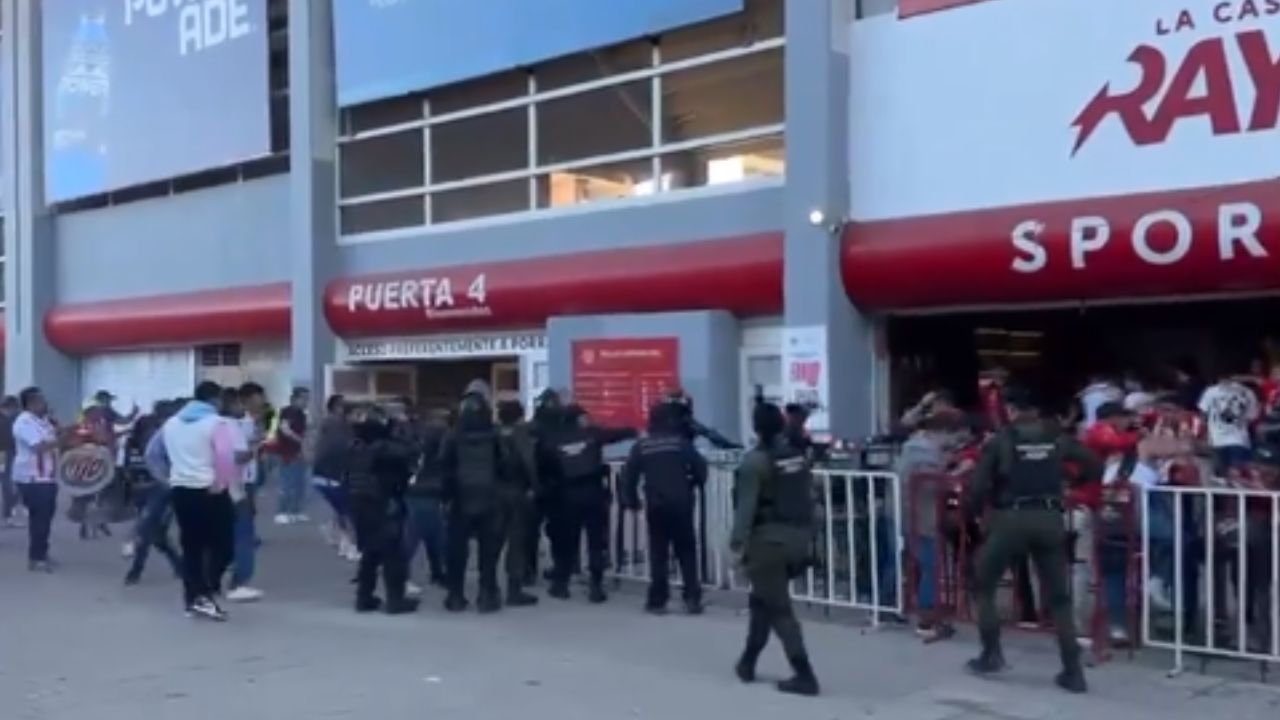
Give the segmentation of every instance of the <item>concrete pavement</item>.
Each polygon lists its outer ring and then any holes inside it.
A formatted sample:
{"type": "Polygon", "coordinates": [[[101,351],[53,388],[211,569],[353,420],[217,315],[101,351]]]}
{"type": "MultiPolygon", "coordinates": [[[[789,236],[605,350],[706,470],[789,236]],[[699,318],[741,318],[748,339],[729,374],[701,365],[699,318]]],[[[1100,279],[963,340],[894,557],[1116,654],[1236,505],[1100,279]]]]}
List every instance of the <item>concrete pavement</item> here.
{"type": "MultiPolygon", "coordinates": [[[[606,607],[551,602],[490,617],[445,615],[438,594],[428,593],[421,612],[413,617],[358,616],[351,611],[350,565],[330,555],[313,526],[266,528],[259,583],[269,596],[258,605],[231,607],[232,619],[225,626],[194,621],[181,615],[178,588],[160,557],[156,556],[141,587],[123,588],[119,539],[79,542],[66,522],[60,520],[54,551],[64,564],[55,576],[31,575],[25,571],[23,530],[0,530],[0,718],[7,720],[262,720],[347,718],[508,720],[519,717],[565,720],[678,720],[707,718],[817,720],[888,718],[894,720],[1191,719],[1273,720],[1280,715],[1280,688],[1190,674],[1169,680],[1160,670],[1120,660],[1090,673],[1091,695],[1068,696],[1050,685],[1057,658],[1047,639],[1013,643],[1007,652],[1014,669],[998,680],[971,679],[959,669],[974,648],[972,637],[926,647],[899,630],[864,631],[845,625],[807,623],[805,630],[826,695],[816,700],[782,697],[765,684],[743,688],[729,672],[744,633],[744,621],[733,609],[714,609],[704,617],[652,618],[639,612],[639,596],[618,593],[606,607]]],[[[761,674],[779,678],[785,666],[775,642],[766,653],[761,674]]]]}

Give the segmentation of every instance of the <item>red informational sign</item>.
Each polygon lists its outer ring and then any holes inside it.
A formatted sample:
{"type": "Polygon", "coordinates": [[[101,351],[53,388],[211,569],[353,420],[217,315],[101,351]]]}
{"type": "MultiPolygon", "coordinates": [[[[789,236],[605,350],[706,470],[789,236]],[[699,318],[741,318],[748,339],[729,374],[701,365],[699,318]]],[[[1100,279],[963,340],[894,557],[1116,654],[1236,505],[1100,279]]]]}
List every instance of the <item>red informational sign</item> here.
{"type": "Polygon", "coordinates": [[[587,410],[594,422],[606,426],[643,428],[646,424],[649,408],[667,392],[680,387],[678,338],[673,337],[578,340],[572,343],[572,399],[587,410]]]}

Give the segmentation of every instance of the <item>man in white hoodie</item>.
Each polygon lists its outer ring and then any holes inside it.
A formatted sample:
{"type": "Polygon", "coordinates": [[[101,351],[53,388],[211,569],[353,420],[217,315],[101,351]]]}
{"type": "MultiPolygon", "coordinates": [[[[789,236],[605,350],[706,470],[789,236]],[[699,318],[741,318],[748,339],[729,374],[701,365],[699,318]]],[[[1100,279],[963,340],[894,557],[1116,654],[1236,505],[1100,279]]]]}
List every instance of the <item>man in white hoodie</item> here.
{"type": "Polygon", "coordinates": [[[163,439],[170,464],[170,481],[173,507],[179,527],[183,558],[184,603],[189,616],[223,621],[227,617],[215,598],[221,593],[221,579],[232,558],[234,511],[229,489],[240,471],[235,462],[235,428],[218,415],[221,387],[206,380],[195,387],[194,398],[162,427],[163,439]]]}

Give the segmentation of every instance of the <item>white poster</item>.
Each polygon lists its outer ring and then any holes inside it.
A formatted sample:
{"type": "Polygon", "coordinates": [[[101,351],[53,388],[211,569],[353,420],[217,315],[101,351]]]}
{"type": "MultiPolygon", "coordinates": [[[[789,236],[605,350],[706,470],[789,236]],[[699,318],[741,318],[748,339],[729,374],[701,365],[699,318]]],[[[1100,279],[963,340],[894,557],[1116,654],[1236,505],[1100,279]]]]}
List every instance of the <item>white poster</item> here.
{"type": "Polygon", "coordinates": [[[811,409],[807,427],[811,435],[829,432],[829,360],[827,354],[827,331],[825,326],[786,328],[784,338],[784,395],[786,403],[799,403],[811,409]]]}

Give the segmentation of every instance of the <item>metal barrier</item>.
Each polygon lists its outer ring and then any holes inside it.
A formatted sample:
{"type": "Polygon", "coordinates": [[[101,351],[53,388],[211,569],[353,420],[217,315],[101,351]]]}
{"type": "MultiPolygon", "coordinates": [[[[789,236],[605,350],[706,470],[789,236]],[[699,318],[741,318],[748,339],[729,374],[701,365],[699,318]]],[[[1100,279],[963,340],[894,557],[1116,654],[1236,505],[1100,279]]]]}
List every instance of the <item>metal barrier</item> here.
{"type": "MultiPolygon", "coordinates": [[[[814,540],[813,563],[792,586],[792,598],[806,604],[868,611],[876,624],[885,613],[900,614],[904,605],[898,579],[902,577],[902,505],[899,479],[894,473],[836,470],[814,470],[815,509],[820,522],[814,540]]],[[[743,592],[750,588],[728,547],[734,518],[733,486],[736,463],[711,463],[707,484],[698,494],[695,512],[700,582],[707,588],[743,592]]],[[[612,572],[616,580],[648,582],[650,553],[645,514],[623,510],[620,503],[619,463],[615,463],[611,475],[614,498],[610,527],[612,572]]],[[[678,584],[677,568],[672,564],[672,582],[678,584]]]]}
{"type": "Polygon", "coordinates": [[[1267,665],[1280,662],[1280,495],[1273,491],[1219,487],[1158,486],[1147,489],[1142,497],[1141,527],[1142,613],[1143,640],[1147,646],[1168,649],[1175,655],[1171,675],[1182,672],[1187,654],[1206,662],[1212,657],[1261,662],[1265,674],[1267,665]]]}

